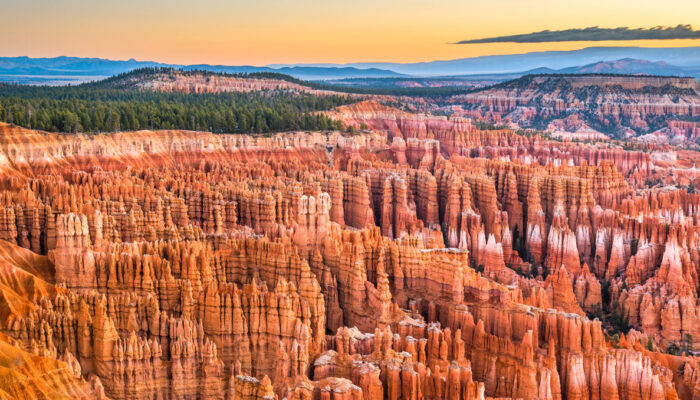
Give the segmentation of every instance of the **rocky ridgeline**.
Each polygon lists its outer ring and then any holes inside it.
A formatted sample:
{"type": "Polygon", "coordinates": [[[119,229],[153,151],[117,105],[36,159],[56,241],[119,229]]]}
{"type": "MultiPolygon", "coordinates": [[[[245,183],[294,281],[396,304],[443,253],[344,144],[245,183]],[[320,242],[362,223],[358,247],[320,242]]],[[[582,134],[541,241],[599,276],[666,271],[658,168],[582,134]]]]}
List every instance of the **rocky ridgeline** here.
{"type": "Polygon", "coordinates": [[[125,133],[92,137],[47,134],[3,125],[0,134],[0,289],[7,305],[0,308],[3,393],[12,398],[245,399],[472,399],[501,398],[546,399],[692,399],[700,390],[698,359],[691,355],[670,355],[656,351],[673,345],[689,349],[700,345],[700,257],[698,235],[700,196],[680,190],[646,191],[641,183],[656,169],[647,153],[632,152],[607,144],[577,146],[503,131],[481,132],[465,120],[437,118],[398,112],[372,102],[336,110],[346,123],[373,128],[373,132],[348,137],[337,133],[282,134],[267,138],[172,131],[125,133]],[[627,336],[607,336],[612,314],[633,327],[627,336]]]}
{"type": "MultiPolygon", "coordinates": [[[[667,131],[679,120],[690,119],[697,123],[700,116],[700,86],[694,78],[634,76],[583,75],[535,75],[524,77],[469,94],[456,96],[448,100],[448,104],[460,108],[458,114],[486,117],[494,121],[510,120],[524,127],[543,129],[549,126],[559,128],[570,126],[571,118],[581,121],[576,125],[586,125],[584,131],[601,132],[619,137],[630,137],[656,132],[656,136],[663,136],[667,142],[673,139],[674,134],[685,133],[688,140],[697,143],[691,132],[667,131]]],[[[576,129],[565,128],[570,130],[572,138],[596,137],[576,129]]]]}
{"type": "Polygon", "coordinates": [[[162,71],[150,71],[144,74],[137,73],[113,78],[108,84],[132,89],[163,92],[204,93],[250,92],[275,91],[303,94],[309,94],[319,96],[338,95],[342,93],[326,90],[316,89],[305,85],[299,81],[293,82],[289,80],[271,76],[266,77],[210,73],[199,71],[164,70],[162,71]]]}

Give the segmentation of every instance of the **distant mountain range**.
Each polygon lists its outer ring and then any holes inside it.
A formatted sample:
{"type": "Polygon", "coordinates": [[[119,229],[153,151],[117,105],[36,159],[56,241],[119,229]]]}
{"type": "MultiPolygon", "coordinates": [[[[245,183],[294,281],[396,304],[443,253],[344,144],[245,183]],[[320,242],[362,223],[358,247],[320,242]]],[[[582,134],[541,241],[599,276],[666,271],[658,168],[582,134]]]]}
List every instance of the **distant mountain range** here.
{"type": "Polygon", "coordinates": [[[655,62],[627,58],[613,61],[603,61],[585,65],[556,69],[544,67],[518,72],[445,76],[414,77],[368,78],[328,79],[326,83],[338,86],[383,89],[441,87],[445,86],[470,88],[475,87],[484,87],[529,75],[556,74],[602,74],[625,75],[646,75],[692,77],[700,81],[700,67],[678,67],[661,61],[655,62]]]}
{"type": "Polygon", "coordinates": [[[296,78],[307,80],[317,80],[355,78],[399,77],[404,75],[392,71],[375,68],[304,66],[293,66],[276,68],[252,66],[231,66],[202,64],[196,65],[186,65],[130,60],[122,61],[94,58],[64,57],[48,58],[12,57],[0,57],[0,81],[7,81],[32,84],[55,84],[78,83],[100,79],[137,69],[147,67],[170,67],[188,70],[205,70],[214,72],[233,73],[272,72],[287,74],[296,78]]]}
{"type": "Polygon", "coordinates": [[[585,65],[554,69],[546,67],[541,67],[521,72],[507,73],[500,73],[485,75],[480,74],[470,75],[463,75],[460,77],[477,77],[488,76],[494,78],[500,78],[505,81],[527,75],[540,74],[596,74],[641,75],[673,76],[686,77],[693,77],[700,80],[700,65],[683,67],[672,65],[662,61],[652,61],[628,58],[610,61],[601,61],[585,65]]]}
{"type": "Polygon", "coordinates": [[[533,52],[521,54],[485,56],[452,60],[412,63],[360,63],[338,64],[298,64],[290,65],[278,64],[269,66],[273,68],[295,66],[351,67],[360,68],[378,68],[412,76],[446,76],[480,74],[509,73],[527,71],[539,68],[561,69],[597,63],[628,59],[643,60],[651,62],[664,62],[681,68],[690,67],[700,67],[700,47],[666,48],[618,47],[590,47],[584,49],[569,51],[555,51],[533,52]]]}
{"type": "Polygon", "coordinates": [[[7,81],[32,84],[65,84],[96,80],[144,67],[171,67],[189,70],[198,69],[216,72],[235,73],[272,72],[287,74],[299,79],[314,80],[370,79],[488,75],[497,79],[499,75],[503,75],[504,80],[532,73],[593,73],[644,74],[670,76],[690,76],[700,79],[700,47],[667,48],[613,47],[592,47],[579,50],[535,52],[520,54],[486,56],[452,60],[415,63],[362,63],[340,64],[280,64],[264,66],[232,66],[203,64],[193,65],[168,64],[149,61],[126,60],[122,61],[94,58],[65,57],[45,58],[13,57],[0,57],[0,81],[7,81]]]}
{"type": "Polygon", "coordinates": [[[668,76],[688,76],[700,79],[700,66],[695,66],[681,67],[661,61],[654,62],[652,61],[627,58],[623,59],[610,61],[603,61],[582,66],[571,67],[554,70],[547,68],[541,68],[529,73],[547,73],[570,74],[588,74],[592,73],[603,74],[638,74],[668,76]]]}

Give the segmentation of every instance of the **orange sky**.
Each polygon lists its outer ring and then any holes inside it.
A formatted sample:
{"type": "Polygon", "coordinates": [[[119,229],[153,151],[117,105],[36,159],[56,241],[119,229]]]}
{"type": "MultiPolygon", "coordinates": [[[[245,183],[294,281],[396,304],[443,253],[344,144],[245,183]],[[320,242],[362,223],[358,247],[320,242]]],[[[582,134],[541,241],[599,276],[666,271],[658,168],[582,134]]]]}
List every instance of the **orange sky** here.
{"type": "Polygon", "coordinates": [[[259,0],[247,2],[235,0],[126,0],[116,1],[94,0],[3,0],[3,21],[0,25],[0,56],[52,57],[60,55],[147,60],[174,63],[247,64],[388,61],[407,62],[558,49],[565,50],[592,46],[700,46],[700,40],[544,43],[538,44],[515,44],[511,43],[455,45],[449,43],[466,39],[524,33],[546,29],[554,30],[592,26],[611,27],[650,27],[660,25],[692,24],[700,29],[700,0],[590,0],[582,1],[556,0],[361,0],[348,1],[328,0],[259,0]]]}

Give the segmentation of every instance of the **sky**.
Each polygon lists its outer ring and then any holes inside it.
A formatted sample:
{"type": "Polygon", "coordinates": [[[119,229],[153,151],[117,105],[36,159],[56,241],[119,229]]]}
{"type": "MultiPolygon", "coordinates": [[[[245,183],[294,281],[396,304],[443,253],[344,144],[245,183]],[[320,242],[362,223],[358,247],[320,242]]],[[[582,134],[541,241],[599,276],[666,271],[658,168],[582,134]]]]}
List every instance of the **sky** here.
{"type": "Polygon", "coordinates": [[[637,46],[660,47],[700,46],[700,40],[629,41],[533,43],[493,43],[458,45],[452,43],[462,40],[527,33],[546,29],[555,30],[594,26],[611,27],[628,26],[632,28],[689,24],[700,30],[700,0],[436,0],[258,0],[250,1],[228,0],[2,0],[3,21],[0,25],[0,56],[54,57],[59,55],[152,61],[185,64],[264,65],[282,63],[411,62],[551,50],[569,50],[592,46],[637,46]]]}

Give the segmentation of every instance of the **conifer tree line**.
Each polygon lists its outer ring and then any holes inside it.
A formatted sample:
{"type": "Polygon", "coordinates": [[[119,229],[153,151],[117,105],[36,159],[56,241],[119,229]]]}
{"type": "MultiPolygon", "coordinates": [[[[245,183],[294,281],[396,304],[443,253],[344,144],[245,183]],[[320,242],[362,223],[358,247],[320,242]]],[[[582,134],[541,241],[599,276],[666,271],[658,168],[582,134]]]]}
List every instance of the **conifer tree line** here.
{"type": "Polygon", "coordinates": [[[314,111],[326,110],[354,101],[348,96],[317,96],[281,91],[268,91],[253,93],[228,93],[206,94],[168,93],[134,90],[98,84],[59,87],[0,84],[0,120],[29,128],[54,132],[89,133],[127,131],[147,129],[177,129],[211,131],[217,133],[266,133],[295,130],[342,130],[342,124],[314,111]]]}

